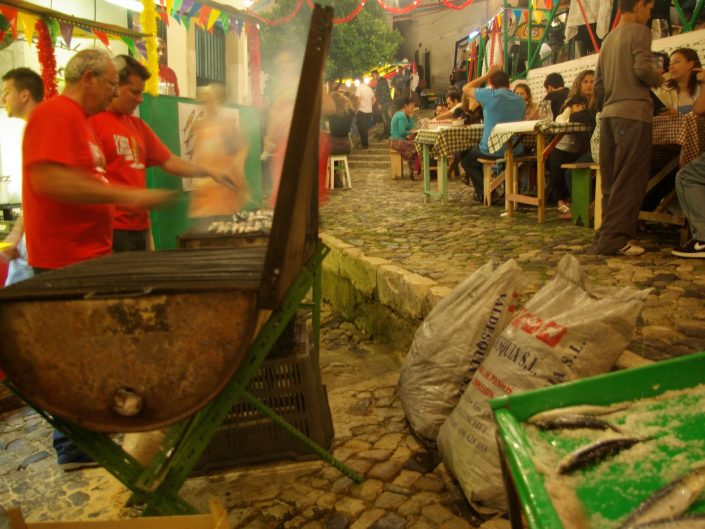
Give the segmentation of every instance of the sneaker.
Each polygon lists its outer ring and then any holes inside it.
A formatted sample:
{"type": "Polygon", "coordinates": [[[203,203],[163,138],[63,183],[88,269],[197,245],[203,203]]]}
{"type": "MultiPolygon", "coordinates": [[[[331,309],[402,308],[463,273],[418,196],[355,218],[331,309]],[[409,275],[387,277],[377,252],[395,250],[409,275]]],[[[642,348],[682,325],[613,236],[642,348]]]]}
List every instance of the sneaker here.
{"type": "Polygon", "coordinates": [[[645,253],[645,249],[637,245],[628,242],[625,246],[618,250],[617,254],[620,255],[633,257],[631,256],[639,256],[645,253]]]}
{"type": "Polygon", "coordinates": [[[82,454],[72,459],[68,459],[59,458],[59,466],[64,472],[78,470],[80,469],[95,467],[99,466],[97,462],[91,459],[84,454],[82,454]]]}
{"type": "Polygon", "coordinates": [[[671,250],[672,255],[679,257],[686,258],[705,258],[705,242],[697,241],[692,239],[684,245],[679,248],[671,250]]]}

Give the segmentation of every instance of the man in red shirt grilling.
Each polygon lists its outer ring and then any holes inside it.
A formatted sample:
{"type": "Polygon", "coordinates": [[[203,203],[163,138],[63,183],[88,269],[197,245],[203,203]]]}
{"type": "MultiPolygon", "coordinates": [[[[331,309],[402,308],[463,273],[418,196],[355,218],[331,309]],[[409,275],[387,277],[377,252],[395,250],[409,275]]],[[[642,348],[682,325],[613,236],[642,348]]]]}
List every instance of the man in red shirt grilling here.
{"type": "MultiPolygon", "coordinates": [[[[65,66],[66,86],[62,94],[40,104],[30,116],[25,130],[23,144],[23,213],[29,263],[36,274],[111,254],[114,205],[147,208],[169,201],[173,193],[167,190],[141,189],[111,184],[106,180],[105,159],[99,142],[87,118],[106,109],[114,97],[118,84],[118,73],[110,54],[101,50],[90,49],[79,52],[65,66]]],[[[54,431],[54,444],[60,465],[66,470],[92,464],[91,460],[60,432],[54,431]]]]}
{"type": "MultiPolygon", "coordinates": [[[[91,116],[90,121],[101,144],[107,163],[107,179],[112,183],[143,190],[146,186],[146,167],[157,166],[168,172],[181,177],[212,177],[218,181],[218,176],[207,169],[193,164],[172,154],[144,121],[133,114],[142,101],[146,80],[150,78],[150,72],[135,59],[126,55],[120,55],[115,58],[119,78],[117,92],[107,111],[91,116]]],[[[148,245],[150,220],[148,211],[143,208],[122,207],[117,205],[113,225],[113,239],[112,248],[114,252],[147,250],[148,245]]]]}

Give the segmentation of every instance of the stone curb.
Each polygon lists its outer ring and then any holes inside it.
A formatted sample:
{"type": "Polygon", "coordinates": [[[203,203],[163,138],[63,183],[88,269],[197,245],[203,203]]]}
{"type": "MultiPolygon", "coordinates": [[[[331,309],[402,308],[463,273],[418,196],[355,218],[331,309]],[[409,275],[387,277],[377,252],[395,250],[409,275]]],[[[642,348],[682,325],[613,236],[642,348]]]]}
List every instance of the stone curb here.
{"type": "Polygon", "coordinates": [[[408,271],[389,260],[365,255],[361,250],[326,233],[321,233],[321,240],[330,250],[322,265],[323,287],[323,297],[347,318],[353,320],[362,329],[372,333],[375,337],[390,338],[398,345],[410,344],[415,328],[437,303],[452,290],[447,287],[440,286],[436,281],[408,271]],[[394,318],[377,326],[370,319],[380,315],[375,313],[375,305],[394,318]],[[392,325],[385,333],[384,324],[392,325]],[[394,329],[394,320],[399,325],[394,329]]]}

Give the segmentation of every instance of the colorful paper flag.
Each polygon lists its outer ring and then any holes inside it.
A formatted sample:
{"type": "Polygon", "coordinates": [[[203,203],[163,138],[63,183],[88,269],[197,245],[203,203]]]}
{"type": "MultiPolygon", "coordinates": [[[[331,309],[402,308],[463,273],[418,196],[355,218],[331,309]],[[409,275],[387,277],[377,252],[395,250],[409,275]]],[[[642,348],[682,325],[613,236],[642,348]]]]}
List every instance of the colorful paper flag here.
{"type": "Polygon", "coordinates": [[[135,44],[136,48],[142,56],[146,59],[147,57],[147,51],[145,41],[140,39],[135,44]]]}
{"type": "Polygon", "coordinates": [[[208,6],[202,6],[200,11],[199,20],[201,26],[206,27],[207,27],[207,23],[212,10],[212,8],[208,6]]]}
{"type": "Polygon", "coordinates": [[[19,12],[17,16],[19,21],[20,27],[24,33],[28,44],[31,44],[35,30],[35,26],[37,22],[37,17],[28,13],[23,12],[19,12]]]}
{"type": "Polygon", "coordinates": [[[163,22],[168,28],[169,24],[169,16],[165,11],[161,11],[161,10],[157,12],[158,16],[162,19],[163,22]]]}
{"type": "Polygon", "coordinates": [[[18,38],[17,37],[17,27],[18,9],[14,8],[8,6],[0,5],[0,11],[8,22],[12,31],[14,39],[18,38]]]}
{"type": "Polygon", "coordinates": [[[73,34],[73,25],[69,23],[65,22],[59,22],[61,35],[68,48],[70,48],[73,34]]]}
{"type": "Polygon", "coordinates": [[[180,11],[182,6],[183,0],[173,0],[171,11],[171,14],[176,15],[178,15],[180,11]]]}
{"type": "Polygon", "coordinates": [[[227,32],[229,28],[229,17],[225,14],[223,13],[220,20],[223,31],[227,33],[227,32]]]}
{"type": "Polygon", "coordinates": [[[207,30],[211,30],[216,21],[219,19],[221,12],[217,9],[213,8],[210,13],[207,20],[207,30]]]}
{"type": "Polygon", "coordinates": [[[120,36],[121,40],[127,45],[128,49],[132,56],[133,56],[137,55],[137,51],[134,40],[130,37],[126,36],[120,36]]]}
{"type": "Polygon", "coordinates": [[[108,48],[110,48],[109,41],[108,37],[107,37],[106,33],[103,32],[96,29],[91,30],[95,36],[108,48]]]}
{"type": "Polygon", "coordinates": [[[60,35],[60,27],[58,21],[52,18],[43,19],[46,24],[50,34],[53,43],[55,46],[59,33],[60,35]]]}

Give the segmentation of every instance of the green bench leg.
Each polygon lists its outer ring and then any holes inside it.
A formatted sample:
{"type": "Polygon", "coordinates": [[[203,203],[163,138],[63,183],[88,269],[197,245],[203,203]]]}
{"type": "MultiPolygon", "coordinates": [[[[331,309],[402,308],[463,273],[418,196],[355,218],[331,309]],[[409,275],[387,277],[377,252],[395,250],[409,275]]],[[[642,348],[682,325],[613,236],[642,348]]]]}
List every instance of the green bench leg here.
{"type": "Polygon", "coordinates": [[[589,212],[591,200],[592,174],[589,168],[582,169],[572,169],[572,219],[574,224],[588,227],[590,224],[590,217],[589,212]]]}

